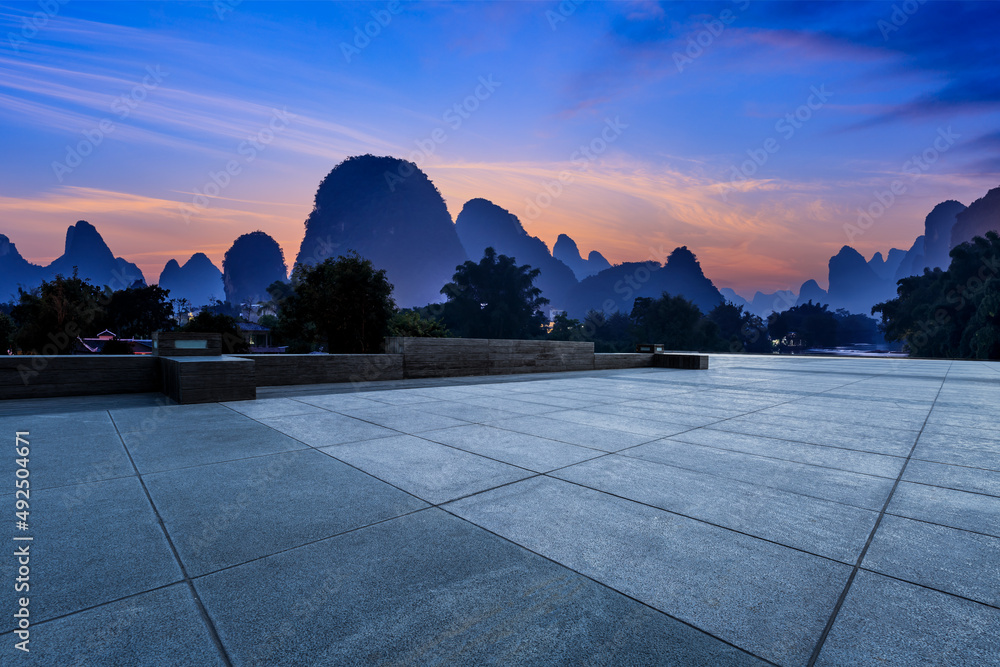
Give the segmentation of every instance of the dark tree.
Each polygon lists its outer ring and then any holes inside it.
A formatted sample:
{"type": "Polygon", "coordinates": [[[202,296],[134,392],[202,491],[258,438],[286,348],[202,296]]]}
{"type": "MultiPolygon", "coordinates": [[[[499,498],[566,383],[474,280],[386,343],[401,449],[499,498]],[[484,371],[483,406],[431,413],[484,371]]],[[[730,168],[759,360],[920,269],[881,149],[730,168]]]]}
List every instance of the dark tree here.
{"type": "Polygon", "coordinates": [[[770,341],[767,335],[767,328],[760,317],[730,302],[726,302],[717,306],[708,314],[708,318],[718,326],[720,338],[726,343],[728,352],[739,353],[747,352],[758,353],[771,353],[770,341]]]}
{"type": "Polygon", "coordinates": [[[58,275],[51,281],[44,281],[37,289],[27,292],[19,288],[19,300],[10,314],[19,327],[14,337],[14,344],[26,353],[53,355],[73,354],[76,344],[76,339],[103,329],[106,315],[104,306],[111,294],[75,276],[68,278],[58,275]]]}
{"type": "Polygon", "coordinates": [[[11,317],[7,313],[0,311],[0,354],[5,354],[14,346],[14,338],[16,331],[16,325],[11,317]]]}
{"type": "Polygon", "coordinates": [[[303,344],[324,346],[330,353],[377,353],[381,351],[395,307],[392,296],[393,286],[387,279],[384,270],[376,270],[370,261],[353,252],[309,266],[300,264],[295,267],[292,277],[293,294],[279,294],[282,334],[303,344]]]}
{"type": "Polygon", "coordinates": [[[603,311],[591,310],[586,315],[583,322],[583,330],[586,338],[593,340],[595,345],[595,352],[602,353],[613,353],[634,352],[636,340],[633,335],[631,323],[628,317],[624,313],[617,311],[607,316],[603,311]]]}
{"type": "Polygon", "coordinates": [[[720,349],[723,345],[718,333],[719,329],[717,325],[703,316],[700,310],[696,305],[680,296],[673,297],[665,292],[658,298],[636,297],[630,317],[633,327],[633,335],[638,342],[663,344],[667,349],[680,350],[714,351],[720,349]]]}
{"type": "Polygon", "coordinates": [[[897,298],[873,306],[872,313],[882,313],[882,327],[888,340],[904,341],[912,356],[990,359],[1000,359],[1000,235],[990,230],[984,237],[977,237],[952,249],[950,253],[951,262],[947,271],[925,270],[923,275],[904,278],[898,281],[897,298]]]}
{"type": "Polygon", "coordinates": [[[448,337],[450,333],[443,323],[435,318],[427,316],[420,311],[424,309],[403,309],[396,313],[389,322],[389,335],[404,337],[448,337]]]}
{"type": "Polygon", "coordinates": [[[886,342],[878,329],[878,322],[874,319],[863,314],[851,313],[845,309],[838,309],[835,314],[837,322],[837,346],[847,346],[859,344],[878,344],[886,342]]]}
{"type": "Polygon", "coordinates": [[[779,341],[793,338],[797,339],[802,347],[831,347],[837,344],[837,321],[834,313],[829,312],[826,304],[815,304],[811,301],[791,308],[783,312],[772,314],[768,322],[768,332],[770,337],[779,341]]]}
{"type": "Polygon", "coordinates": [[[546,318],[541,309],[549,302],[541,296],[541,290],[532,284],[541,272],[526,265],[518,266],[514,258],[497,254],[493,248],[487,248],[483,258],[478,264],[470,261],[458,266],[452,281],[444,286],[441,291],[448,299],[443,311],[443,320],[450,330],[465,338],[525,339],[543,336],[546,318]]]}
{"type": "Polygon", "coordinates": [[[107,328],[114,332],[119,338],[133,338],[148,339],[154,331],[173,329],[173,306],[169,299],[169,292],[155,285],[150,286],[133,287],[113,293],[107,306],[107,328]]]}
{"type": "Polygon", "coordinates": [[[249,351],[249,346],[238,328],[238,320],[228,315],[216,314],[208,310],[202,310],[182,327],[181,331],[201,333],[218,333],[222,335],[222,349],[224,354],[241,354],[249,351]]]}
{"type": "Polygon", "coordinates": [[[582,341],[586,339],[586,334],[582,323],[576,319],[570,318],[562,312],[554,317],[552,330],[548,334],[548,339],[559,341],[582,341]]]}

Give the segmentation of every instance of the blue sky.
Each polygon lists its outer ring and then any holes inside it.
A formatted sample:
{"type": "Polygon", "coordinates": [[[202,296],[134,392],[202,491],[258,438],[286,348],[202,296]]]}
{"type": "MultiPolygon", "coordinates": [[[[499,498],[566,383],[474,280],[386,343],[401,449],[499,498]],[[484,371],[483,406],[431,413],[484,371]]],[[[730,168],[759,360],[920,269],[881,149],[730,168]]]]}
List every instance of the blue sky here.
{"type": "Polygon", "coordinates": [[[484,197],[517,213],[528,231],[552,245],[559,232],[572,235],[584,252],[597,248],[613,262],[647,259],[661,247],[689,246],[717,285],[739,290],[796,288],[809,277],[826,283],[826,260],[847,242],[866,255],[911,244],[932,206],[949,198],[969,203],[1000,183],[1000,52],[996,45],[1000,15],[994,2],[582,2],[428,3],[256,2],[181,3],[44,1],[0,4],[0,106],[4,151],[0,174],[0,228],[30,261],[48,262],[60,253],[65,228],[80,218],[95,223],[115,253],[136,261],[153,282],[166,261],[203,250],[217,262],[237,235],[259,228],[277,238],[289,259],[296,254],[316,186],[329,170],[348,155],[371,152],[413,159],[438,185],[454,217],[472,197],[484,197]],[[906,188],[867,229],[857,228],[858,208],[868,209],[896,180],[906,188]]]}

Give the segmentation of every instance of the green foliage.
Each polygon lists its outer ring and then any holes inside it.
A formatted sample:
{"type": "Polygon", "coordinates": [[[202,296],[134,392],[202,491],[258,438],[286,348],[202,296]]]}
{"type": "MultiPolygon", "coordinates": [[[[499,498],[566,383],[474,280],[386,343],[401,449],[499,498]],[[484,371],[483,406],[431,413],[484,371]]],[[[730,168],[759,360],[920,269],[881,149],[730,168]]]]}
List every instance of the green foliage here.
{"type": "Polygon", "coordinates": [[[470,338],[518,339],[536,338],[544,334],[544,325],[548,322],[541,309],[550,302],[541,296],[541,290],[533,285],[541,270],[526,265],[518,266],[514,258],[496,254],[494,248],[486,248],[483,259],[478,263],[467,261],[458,267],[451,281],[440,290],[448,299],[443,310],[443,320],[447,327],[461,337],[470,338]]]}
{"type": "Polygon", "coordinates": [[[704,317],[696,305],[680,296],[674,297],[665,292],[659,298],[639,297],[635,299],[630,317],[633,335],[636,341],[648,343],[662,343],[667,350],[719,351],[725,348],[725,344],[719,337],[719,326],[714,322],[704,317]]]}
{"type": "Polygon", "coordinates": [[[140,287],[132,287],[112,293],[106,308],[106,328],[112,331],[121,338],[131,338],[148,339],[154,331],[173,329],[173,308],[169,298],[169,292],[155,285],[140,287]]]}
{"type": "Polygon", "coordinates": [[[73,354],[76,338],[87,335],[91,330],[102,330],[106,315],[104,306],[110,298],[110,291],[105,291],[74,275],[71,279],[58,275],[51,281],[45,281],[36,289],[29,291],[19,290],[18,302],[12,310],[11,316],[19,326],[14,336],[14,344],[26,353],[53,355],[73,354]]]}
{"type": "Polygon", "coordinates": [[[403,309],[396,313],[390,321],[389,326],[389,335],[404,337],[448,337],[450,334],[447,328],[436,318],[424,316],[420,309],[403,309]]]}
{"type": "Polygon", "coordinates": [[[947,271],[925,270],[923,275],[904,278],[897,282],[897,298],[876,305],[871,312],[882,314],[882,327],[888,340],[905,341],[912,356],[957,358],[1000,359],[1000,235],[990,230],[986,235],[955,247],[950,252],[951,262],[947,271]]]}
{"type": "Polygon", "coordinates": [[[781,340],[797,338],[803,348],[820,347],[834,347],[837,342],[837,320],[826,304],[814,304],[810,299],[808,303],[793,307],[783,312],[772,314],[768,322],[768,332],[771,339],[781,340]]]}
{"type": "Polygon", "coordinates": [[[275,289],[271,296],[279,303],[279,333],[292,351],[306,351],[323,345],[330,353],[376,353],[381,351],[395,307],[392,297],[393,285],[388,281],[384,270],[376,270],[371,262],[353,252],[335,259],[331,258],[312,266],[296,265],[292,275],[292,292],[275,289]]]}
{"type": "Polygon", "coordinates": [[[718,325],[720,338],[725,342],[727,351],[734,353],[771,353],[771,345],[766,326],[760,317],[730,302],[717,305],[708,315],[708,319],[718,325]]]}
{"type": "Polygon", "coordinates": [[[553,321],[553,328],[548,334],[547,338],[551,340],[562,341],[581,341],[585,339],[585,332],[582,324],[579,320],[570,318],[563,313],[556,315],[553,321]]]}
{"type": "Polygon", "coordinates": [[[238,321],[232,316],[214,313],[208,310],[202,310],[182,327],[180,331],[199,333],[218,333],[222,335],[222,350],[224,354],[237,354],[249,352],[249,346],[245,339],[238,329],[238,321]]]}
{"type": "Polygon", "coordinates": [[[17,328],[13,319],[6,313],[0,311],[0,354],[4,354],[13,347],[14,341],[14,337],[17,328]]]}

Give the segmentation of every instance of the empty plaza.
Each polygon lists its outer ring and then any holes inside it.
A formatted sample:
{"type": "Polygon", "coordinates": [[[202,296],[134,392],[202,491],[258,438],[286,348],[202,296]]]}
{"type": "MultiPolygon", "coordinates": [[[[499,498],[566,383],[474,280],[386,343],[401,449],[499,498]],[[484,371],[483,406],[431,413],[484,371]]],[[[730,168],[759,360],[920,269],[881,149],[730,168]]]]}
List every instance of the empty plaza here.
{"type": "Polygon", "coordinates": [[[261,388],[255,401],[173,406],[156,394],[17,400],[0,402],[0,418],[10,442],[4,500],[15,546],[30,545],[30,593],[14,593],[19,559],[4,557],[4,665],[674,664],[679,665],[983,665],[1000,663],[1000,364],[986,362],[711,355],[709,370],[639,369],[261,388]],[[15,432],[30,449],[30,522],[15,528],[15,432]],[[30,653],[15,650],[20,596],[30,596],[30,653]]]}

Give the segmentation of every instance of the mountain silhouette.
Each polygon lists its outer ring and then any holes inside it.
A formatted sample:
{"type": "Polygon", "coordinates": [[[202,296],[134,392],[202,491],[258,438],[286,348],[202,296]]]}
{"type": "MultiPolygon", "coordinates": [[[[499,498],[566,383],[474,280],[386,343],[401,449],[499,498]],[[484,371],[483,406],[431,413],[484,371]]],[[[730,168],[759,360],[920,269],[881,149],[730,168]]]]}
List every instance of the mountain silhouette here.
{"type": "Polygon", "coordinates": [[[748,309],[753,313],[765,319],[773,312],[782,312],[797,304],[797,295],[793,292],[789,290],[778,290],[771,293],[756,292],[750,302],[748,309]]]}
{"type": "Polygon", "coordinates": [[[950,263],[949,252],[953,246],[951,242],[951,233],[958,215],[966,210],[966,206],[955,200],[948,200],[935,206],[925,219],[923,268],[938,268],[947,269],[950,263]]]}
{"type": "MultiPolygon", "coordinates": [[[[827,291],[822,289],[815,280],[811,279],[802,284],[800,288],[796,305],[800,306],[812,302],[818,304],[824,304],[829,303],[829,295],[827,291]]],[[[876,253],[879,259],[881,259],[881,253],[876,253]]]]}
{"type": "Polygon", "coordinates": [[[722,294],[704,274],[694,254],[686,246],[674,249],[663,266],[655,262],[635,262],[618,264],[582,281],[572,290],[566,310],[571,317],[581,318],[591,309],[610,314],[616,312],[630,313],[636,296],[658,298],[665,290],[672,296],[681,296],[694,303],[706,314],[713,308],[724,301],[722,294]]]}
{"type": "Polygon", "coordinates": [[[566,234],[560,234],[552,250],[552,256],[567,265],[573,272],[578,281],[595,274],[612,266],[596,249],[590,252],[587,259],[583,259],[575,241],[566,234]]]}
{"type": "Polygon", "coordinates": [[[288,273],[282,250],[274,239],[260,230],[239,236],[225,254],[223,264],[223,281],[226,299],[233,304],[253,303],[271,300],[266,288],[277,280],[286,281],[288,273]]]}
{"type": "Polygon", "coordinates": [[[0,234],[0,301],[16,300],[19,286],[27,290],[37,286],[45,278],[45,268],[28,262],[19,253],[14,243],[9,240],[7,236],[0,234]]]}
{"type": "Polygon", "coordinates": [[[738,294],[731,288],[719,288],[720,293],[726,302],[731,303],[737,306],[742,306],[745,310],[749,310],[749,302],[744,298],[738,294]]]}
{"type": "Polygon", "coordinates": [[[394,298],[400,307],[420,306],[443,300],[439,290],[452,278],[457,266],[468,258],[460,242],[445,203],[436,187],[415,164],[392,157],[363,156],[349,157],[338,165],[321,181],[315,197],[314,208],[306,221],[305,234],[296,260],[296,264],[311,265],[353,250],[379,268],[385,269],[389,280],[395,287],[394,298]]]}
{"type": "Polygon", "coordinates": [[[563,310],[569,293],[578,283],[570,268],[550,254],[547,245],[537,237],[529,236],[515,215],[485,199],[477,198],[467,202],[456,219],[455,230],[468,256],[477,260],[482,257],[487,247],[493,247],[497,253],[513,257],[519,265],[527,264],[541,271],[534,284],[542,290],[542,295],[550,301],[550,308],[563,310]]]}
{"type": "Polygon", "coordinates": [[[892,283],[879,277],[860,253],[850,246],[845,245],[829,262],[828,298],[832,310],[844,308],[853,313],[870,314],[870,307],[876,303],[893,297],[896,289],[892,283]]]}
{"type": "Polygon", "coordinates": [[[895,280],[914,275],[918,275],[922,273],[922,269],[924,265],[924,248],[925,236],[921,235],[915,239],[913,244],[903,257],[895,273],[895,280]]]}
{"type": "Polygon", "coordinates": [[[108,286],[113,290],[123,290],[136,284],[145,285],[145,280],[140,268],[122,258],[116,258],[94,226],[82,219],[67,229],[63,254],[46,267],[26,262],[6,235],[0,235],[0,300],[16,299],[18,285],[27,290],[38,286],[44,280],[50,280],[58,274],[69,277],[76,271],[79,278],[88,280],[98,286],[108,286]]]}
{"type": "Polygon", "coordinates": [[[223,300],[226,296],[221,272],[204,253],[196,253],[190,257],[184,265],[179,265],[176,259],[169,260],[160,275],[158,285],[162,288],[169,290],[171,299],[186,299],[195,307],[210,304],[214,299],[223,300]]]}
{"type": "Polygon", "coordinates": [[[868,263],[869,266],[878,277],[884,280],[894,280],[895,273],[906,255],[906,251],[897,248],[893,248],[888,251],[886,258],[884,260],[881,252],[876,252],[868,263]]]}
{"type": "Polygon", "coordinates": [[[975,201],[966,209],[957,214],[955,224],[951,231],[950,243],[952,248],[960,244],[971,240],[976,236],[984,236],[987,231],[1000,231],[1000,186],[988,191],[985,196],[975,201]]]}

